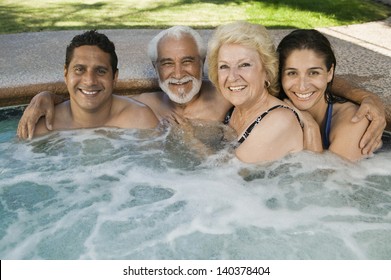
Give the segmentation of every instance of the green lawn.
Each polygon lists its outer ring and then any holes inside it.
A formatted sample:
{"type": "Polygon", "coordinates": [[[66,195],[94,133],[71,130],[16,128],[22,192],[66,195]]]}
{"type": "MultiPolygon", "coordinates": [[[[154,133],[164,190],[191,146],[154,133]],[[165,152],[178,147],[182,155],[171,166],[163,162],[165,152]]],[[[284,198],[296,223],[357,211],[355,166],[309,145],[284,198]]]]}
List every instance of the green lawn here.
{"type": "Polygon", "coordinates": [[[83,29],[154,28],[162,28],[173,25],[187,25],[197,28],[212,28],[220,24],[237,20],[245,20],[256,23],[260,23],[269,28],[312,28],[359,23],[382,19],[391,16],[391,8],[370,0],[279,0],[245,1],[239,0],[225,1],[203,0],[199,1],[189,0],[171,0],[163,1],[141,0],[87,0],[83,1],[69,0],[0,0],[0,33],[9,33],[28,32],[48,30],[83,29]]]}

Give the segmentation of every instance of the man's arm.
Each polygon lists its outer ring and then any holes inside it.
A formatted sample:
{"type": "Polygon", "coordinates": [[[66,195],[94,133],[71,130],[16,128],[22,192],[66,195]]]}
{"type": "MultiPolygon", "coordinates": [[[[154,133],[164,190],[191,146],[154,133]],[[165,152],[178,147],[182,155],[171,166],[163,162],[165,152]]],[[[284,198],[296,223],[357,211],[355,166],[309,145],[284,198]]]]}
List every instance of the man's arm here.
{"type": "Polygon", "coordinates": [[[334,94],[345,98],[361,105],[360,107],[352,119],[352,122],[357,123],[365,117],[371,122],[360,141],[360,147],[362,150],[362,154],[366,155],[370,154],[382,146],[381,138],[386,125],[385,110],[384,106],[380,98],[375,94],[366,90],[354,86],[349,82],[339,77],[335,77],[333,84],[332,91],[334,94]]]}
{"type": "Polygon", "coordinates": [[[61,103],[66,100],[66,98],[52,93],[48,91],[44,91],[39,93],[33,97],[30,103],[26,108],[19,122],[17,130],[17,134],[19,138],[24,139],[31,139],[34,135],[34,131],[37,123],[42,116],[45,116],[45,123],[48,130],[52,130],[52,126],[54,115],[54,105],[61,103]]]}

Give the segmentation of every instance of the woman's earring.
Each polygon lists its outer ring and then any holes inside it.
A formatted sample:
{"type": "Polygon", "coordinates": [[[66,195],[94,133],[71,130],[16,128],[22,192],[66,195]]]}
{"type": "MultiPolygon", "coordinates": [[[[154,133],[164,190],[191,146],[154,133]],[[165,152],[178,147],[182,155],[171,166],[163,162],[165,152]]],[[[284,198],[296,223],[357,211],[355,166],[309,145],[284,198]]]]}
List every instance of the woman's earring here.
{"type": "Polygon", "coordinates": [[[271,84],[270,81],[266,80],[265,83],[265,87],[268,88],[269,88],[271,84]]]}

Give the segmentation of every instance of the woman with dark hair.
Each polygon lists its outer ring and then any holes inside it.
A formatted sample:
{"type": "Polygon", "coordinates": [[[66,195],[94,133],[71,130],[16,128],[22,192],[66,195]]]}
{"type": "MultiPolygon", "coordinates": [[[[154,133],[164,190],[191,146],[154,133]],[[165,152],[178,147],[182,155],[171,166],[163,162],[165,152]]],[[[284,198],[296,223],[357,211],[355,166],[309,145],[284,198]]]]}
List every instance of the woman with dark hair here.
{"type": "Polygon", "coordinates": [[[356,161],[363,158],[359,144],[361,138],[369,124],[368,120],[364,119],[357,123],[352,123],[351,119],[358,109],[358,105],[335,96],[330,91],[334,76],[336,64],[336,59],[330,43],[324,35],[315,30],[295,30],[282,39],[277,49],[279,56],[279,81],[281,85],[280,98],[288,97],[292,103],[300,112],[301,119],[304,123],[304,149],[320,152],[324,150],[328,150],[350,161],[356,161]]]}

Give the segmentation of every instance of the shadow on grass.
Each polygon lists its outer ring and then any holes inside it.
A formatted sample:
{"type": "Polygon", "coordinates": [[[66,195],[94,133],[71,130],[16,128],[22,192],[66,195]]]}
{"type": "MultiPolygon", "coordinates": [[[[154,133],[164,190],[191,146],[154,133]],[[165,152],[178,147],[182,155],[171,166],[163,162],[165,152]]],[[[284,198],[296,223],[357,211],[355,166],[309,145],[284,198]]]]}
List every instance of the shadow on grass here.
{"type": "MultiPolygon", "coordinates": [[[[77,3],[69,3],[59,4],[49,8],[29,8],[17,4],[9,5],[0,5],[0,33],[11,33],[16,31],[23,32],[40,31],[44,29],[57,30],[61,30],[65,27],[57,23],[65,22],[63,20],[72,16],[72,15],[84,10],[103,10],[108,3],[100,2],[91,4],[77,3]]],[[[78,27],[86,27],[95,24],[95,20],[90,20],[90,18],[85,18],[81,20],[82,24],[78,27]]]]}
{"type": "Polygon", "coordinates": [[[369,20],[384,18],[385,15],[391,16],[391,7],[372,0],[365,1],[355,0],[324,0],[320,1],[308,0],[267,0],[253,1],[235,0],[229,1],[207,0],[183,0],[176,2],[178,6],[187,4],[208,3],[218,5],[235,4],[239,5],[245,3],[250,3],[256,8],[265,7],[274,9],[278,9],[282,7],[286,7],[295,10],[314,12],[326,15],[327,16],[332,16],[341,21],[350,21],[360,19],[364,21],[369,20]]]}
{"type": "MultiPolygon", "coordinates": [[[[145,24],[145,17],[148,15],[153,17],[153,13],[172,10],[173,14],[181,12],[180,8],[186,6],[190,11],[194,5],[211,4],[219,6],[234,6],[246,7],[246,20],[262,23],[266,16],[276,21],[268,25],[266,19],[264,25],[269,28],[297,28],[295,21],[303,21],[303,18],[293,19],[289,23],[283,20],[279,21],[273,18],[273,13],[266,14],[266,10],[273,10],[277,11],[283,9],[306,11],[316,13],[347,23],[358,20],[362,22],[381,19],[391,15],[391,8],[380,4],[374,5],[372,1],[346,0],[337,1],[333,0],[314,1],[310,0],[271,0],[255,1],[233,0],[228,1],[206,0],[180,0],[169,3],[156,2],[150,7],[140,9],[123,7],[115,2],[98,2],[90,4],[80,3],[57,3],[47,7],[28,8],[18,4],[0,5],[0,33],[26,32],[48,30],[79,29],[144,28],[164,28],[170,25],[171,18],[167,18],[167,21],[151,20],[153,24],[145,24]],[[112,16],[109,11],[119,16],[112,16]]],[[[214,28],[216,25],[202,20],[204,24],[199,28],[214,28]]]]}

